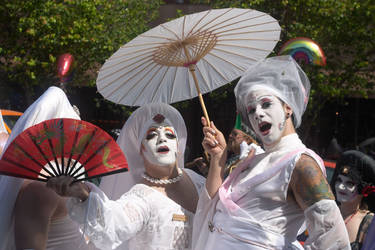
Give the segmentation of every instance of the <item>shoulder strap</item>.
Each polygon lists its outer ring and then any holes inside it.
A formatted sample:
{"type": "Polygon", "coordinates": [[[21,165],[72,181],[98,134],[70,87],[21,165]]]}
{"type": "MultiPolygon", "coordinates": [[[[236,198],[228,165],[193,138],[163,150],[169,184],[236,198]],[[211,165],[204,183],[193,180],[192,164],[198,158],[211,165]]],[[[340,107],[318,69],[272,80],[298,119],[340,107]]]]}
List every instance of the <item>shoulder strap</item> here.
{"type": "Polygon", "coordinates": [[[370,212],[368,212],[364,218],[362,220],[358,229],[357,235],[356,238],[356,242],[360,242],[360,239],[363,240],[365,235],[367,232],[368,227],[372,220],[374,216],[375,215],[370,212]]]}

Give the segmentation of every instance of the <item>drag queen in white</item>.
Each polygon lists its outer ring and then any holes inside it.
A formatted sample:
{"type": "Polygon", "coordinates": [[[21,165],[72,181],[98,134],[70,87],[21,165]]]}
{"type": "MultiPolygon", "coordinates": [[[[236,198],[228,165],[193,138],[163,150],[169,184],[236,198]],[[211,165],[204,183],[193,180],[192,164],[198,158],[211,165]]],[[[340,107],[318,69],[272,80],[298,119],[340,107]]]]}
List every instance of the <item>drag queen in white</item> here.
{"type": "MultiPolygon", "coordinates": [[[[66,250],[70,249],[85,250],[92,250],[96,248],[92,245],[87,243],[77,224],[68,217],[66,206],[66,199],[57,195],[49,189],[41,182],[28,180],[7,176],[0,176],[0,250],[26,249],[45,250],[66,250]]],[[[59,87],[50,87],[31,105],[27,109],[22,116],[18,119],[6,144],[5,148],[22,132],[30,127],[46,120],[57,118],[65,118],[80,119],[79,115],[75,111],[64,92],[59,87]]]]}
{"type": "MultiPolygon", "coordinates": [[[[237,107],[248,126],[252,127],[261,140],[265,149],[264,153],[258,154],[251,153],[223,182],[222,171],[226,158],[225,152],[226,142],[221,132],[212,124],[203,128],[205,136],[202,144],[211,157],[210,167],[205,190],[201,192],[194,223],[193,241],[195,250],[212,249],[218,250],[225,249],[302,249],[301,245],[296,241],[296,237],[306,224],[310,236],[304,246],[307,249],[350,249],[348,238],[344,223],[325,177],[325,170],[321,159],[303,144],[294,130],[299,126],[308,101],[310,87],[308,78],[295,61],[288,56],[265,59],[252,67],[242,77],[235,89],[237,107]]],[[[203,117],[202,124],[207,125],[203,117]]]]}
{"type": "Polygon", "coordinates": [[[104,181],[108,183],[102,185],[111,198],[120,195],[112,190],[118,185],[111,186],[108,182],[119,183],[118,188],[124,193],[130,184],[136,184],[127,192],[122,194],[118,200],[111,200],[100,190],[94,186],[79,183],[69,186],[72,180],[68,177],[56,178],[51,180],[48,185],[61,195],[77,197],[70,200],[70,214],[72,218],[82,224],[85,232],[99,249],[191,249],[191,242],[193,218],[198,200],[199,191],[203,188],[205,179],[191,170],[183,168],[184,164],[183,160],[187,134],[183,119],[177,110],[169,105],[160,103],[146,105],[136,110],[126,122],[117,141],[124,152],[129,164],[129,173],[118,175],[122,178],[105,177],[104,181]]]}

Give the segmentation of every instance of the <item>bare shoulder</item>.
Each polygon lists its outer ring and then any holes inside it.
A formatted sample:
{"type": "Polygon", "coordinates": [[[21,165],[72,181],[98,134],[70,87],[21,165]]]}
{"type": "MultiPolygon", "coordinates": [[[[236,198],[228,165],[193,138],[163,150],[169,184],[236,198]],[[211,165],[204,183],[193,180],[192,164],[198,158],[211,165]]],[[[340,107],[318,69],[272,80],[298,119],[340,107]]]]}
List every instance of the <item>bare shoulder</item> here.
{"type": "Polygon", "coordinates": [[[51,189],[47,188],[45,184],[37,181],[33,181],[27,185],[23,186],[18,195],[16,203],[16,206],[25,206],[29,208],[34,206],[39,207],[44,207],[49,210],[54,209],[57,205],[61,198],[51,189]]]}
{"type": "Polygon", "coordinates": [[[298,204],[299,204],[302,209],[304,209],[323,199],[329,199],[334,200],[334,196],[328,183],[320,168],[315,160],[311,157],[305,154],[302,154],[296,165],[292,175],[290,186],[298,204]]]}

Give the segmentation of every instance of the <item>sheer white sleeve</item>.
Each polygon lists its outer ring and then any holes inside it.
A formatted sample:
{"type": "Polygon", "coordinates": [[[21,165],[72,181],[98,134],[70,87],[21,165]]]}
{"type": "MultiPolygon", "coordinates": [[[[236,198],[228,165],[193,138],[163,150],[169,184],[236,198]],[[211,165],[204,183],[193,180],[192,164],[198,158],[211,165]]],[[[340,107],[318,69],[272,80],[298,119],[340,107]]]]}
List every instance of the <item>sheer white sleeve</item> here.
{"type": "Polygon", "coordinates": [[[313,250],[317,249],[338,250],[349,250],[351,249],[348,235],[343,219],[335,201],[325,199],[318,202],[307,208],[304,212],[306,219],[307,228],[309,235],[307,240],[304,245],[305,249],[313,250]]]}
{"type": "Polygon", "coordinates": [[[109,200],[105,194],[100,189],[90,184],[91,190],[89,197],[85,202],[81,202],[76,199],[70,199],[67,204],[70,217],[81,225],[84,232],[93,243],[100,249],[114,249],[135,235],[146,225],[149,218],[151,209],[147,201],[147,194],[144,194],[144,190],[134,187],[128,192],[115,201],[109,200]]]}

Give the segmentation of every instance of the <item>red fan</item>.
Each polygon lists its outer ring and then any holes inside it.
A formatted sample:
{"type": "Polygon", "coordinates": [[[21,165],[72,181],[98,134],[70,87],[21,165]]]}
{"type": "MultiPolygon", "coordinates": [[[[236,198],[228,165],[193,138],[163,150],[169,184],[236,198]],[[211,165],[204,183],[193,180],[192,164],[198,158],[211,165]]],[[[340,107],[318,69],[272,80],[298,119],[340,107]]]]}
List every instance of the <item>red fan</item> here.
{"type": "Polygon", "coordinates": [[[6,175],[43,181],[47,181],[50,177],[64,175],[68,175],[80,180],[84,180],[125,171],[128,171],[128,164],[122,151],[113,138],[104,131],[91,123],[73,119],[62,118],[56,119],[48,120],[28,128],[16,137],[5,151],[0,162],[0,173],[6,175]]]}

